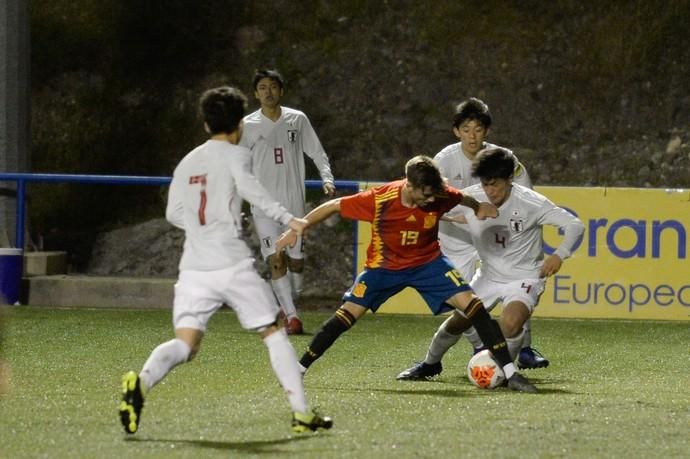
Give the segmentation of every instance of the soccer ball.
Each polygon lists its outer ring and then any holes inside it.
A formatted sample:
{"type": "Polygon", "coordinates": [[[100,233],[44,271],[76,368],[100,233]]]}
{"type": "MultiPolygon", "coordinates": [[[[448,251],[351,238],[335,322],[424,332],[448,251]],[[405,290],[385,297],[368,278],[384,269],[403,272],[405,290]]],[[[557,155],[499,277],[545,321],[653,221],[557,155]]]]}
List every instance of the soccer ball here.
{"type": "Polygon", "coordinates": [[[469,380],[477,387],[487,389],[492,389],[503,384],[506,378],[502,369],[498,363],[494,360],[493,356],[489,350],[483,350],[472,356],[468,363],[467,372],[469,380]]]}

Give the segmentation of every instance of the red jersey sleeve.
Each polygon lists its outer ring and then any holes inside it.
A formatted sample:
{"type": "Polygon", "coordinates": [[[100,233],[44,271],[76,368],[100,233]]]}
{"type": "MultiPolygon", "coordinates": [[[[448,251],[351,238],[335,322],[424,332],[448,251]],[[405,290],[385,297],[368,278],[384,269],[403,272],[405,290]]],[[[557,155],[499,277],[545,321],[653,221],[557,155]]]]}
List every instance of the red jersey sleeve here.
{"type": "Polygon", "coordinates": [[[368,221],[369,222],[373,221],[375,210],[375,190],[374,188],[357,193],[353,195],[342,197],[340,203],[340,213],[342,217],[354,220],[368,221]]]}

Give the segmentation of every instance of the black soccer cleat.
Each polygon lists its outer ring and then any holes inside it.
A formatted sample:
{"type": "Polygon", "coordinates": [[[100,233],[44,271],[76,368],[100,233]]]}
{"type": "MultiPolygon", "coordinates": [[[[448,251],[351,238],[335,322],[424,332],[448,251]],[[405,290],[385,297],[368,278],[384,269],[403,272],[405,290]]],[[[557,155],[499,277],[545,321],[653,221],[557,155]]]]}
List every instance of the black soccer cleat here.
{"type": "Polygon", "coordinates": [[[126,433],[132,434],[136,432],[140,423],[141,413],[144,403],[143,394],[141,388],[141,381],[139,377],[133,370],[122,376],[122,391],[123,395],[119,407],[119,412],[122,424],[126,433]]]}
{"type": "Polygon", "coordinates": [[[534,385],[529,382],[527,378],[516,372],[508,379],[506,384],[509,389],[520,392],[531,393],[537,393],[537,389],[534,385]]]}
{"type": "Polygon", "coordinates": [[[316,431],[320,429],[328,430],[333,426],[333,422],[330,417],[322,416],[312,411],[308,413],[293,412],[292,421],[292,430],[296,433],[303,433],[307,431],[316,431]]]}
{"type": "Polygon", "coordinates": [[[424,362],[420,362],[398,374],[396,378],[398,380],[426,380],[441,373],[443,368],[441,362],[439,362],[432,364],[428,364],[424,362]]]}
{"type": "Polygon", "coordinates": [[[527,369],[546,368],[550,364],[549,360],[544,357],[539,351],[530,347],[522,348],[518,356],[517,365],[519,369],[527,369]]]}

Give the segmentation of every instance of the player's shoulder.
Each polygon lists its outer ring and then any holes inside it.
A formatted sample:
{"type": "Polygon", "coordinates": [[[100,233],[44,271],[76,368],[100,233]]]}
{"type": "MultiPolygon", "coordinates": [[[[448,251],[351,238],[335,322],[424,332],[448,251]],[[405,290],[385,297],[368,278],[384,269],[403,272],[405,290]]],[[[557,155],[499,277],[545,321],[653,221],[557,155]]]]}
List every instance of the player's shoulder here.
{"type": "Polygon", "coordinates": [[[484,193],[483,186],[479,183],[477,183],[466,187],[462,189],[462,192],[469,195],[475,195],[480,193],[484,193]]]}
{"type": "Polygon", "coordinates": [[[404,185],[406,181],[405,179],[399,179],[378,185],[373,188],[376,192],[382,193],[386,193],[390,190],[397,190],[401,189],[404,185]]]}
{"type": "Polygon", "coordinates": [[[376,196],[376,201],[386,201],[391,199],[395,199],[400,193],[401,188],[405,185],[405,179],[401,179],[381,184],[376,186],[365,191],[364,194],[376,196]]]}
{"type": "Polygon", "coordinates": [[[434,160],[438,162],[442,162],[451,159],[460,153],[460,143],[455,143],[446,146],[442,149],[434,156],[434,160]]]}
{"type": "Polygon", "coordinates": [[[291,119],[307,119],[307,115],[302,111],[291,107],[281,106],[282,115],[286,120],[291,119]]]}
{"type": "Polygon", "coordinates": [[[519,184],[513,183],[513,188],[511,192],[516,196],[520,202],[528,206],[541,207],[546,203],[550,203],[551,202],[547,197],[540,193],[532,189],[519,184]]]}
{"type": "Polygon", "coordinates": [[[245,124],[250,123],[259,123],[263,120],[262,119],[261,109],[257,109],[257,110],[244,116],[243,120],[245,124]]]}

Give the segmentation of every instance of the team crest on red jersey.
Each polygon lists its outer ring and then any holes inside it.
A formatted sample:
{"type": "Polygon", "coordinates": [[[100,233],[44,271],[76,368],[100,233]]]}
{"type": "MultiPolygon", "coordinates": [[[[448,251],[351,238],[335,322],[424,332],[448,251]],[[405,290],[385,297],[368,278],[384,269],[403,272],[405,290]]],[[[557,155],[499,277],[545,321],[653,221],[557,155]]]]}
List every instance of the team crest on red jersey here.
{"type": "Polygon", "coordinates": [[[437,216],[434,214],[429,214],[424,217],[424,227],[425,229],[432,228],[436,225],[437,220],[437,216]]]}

